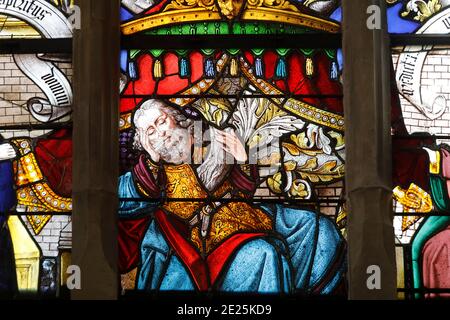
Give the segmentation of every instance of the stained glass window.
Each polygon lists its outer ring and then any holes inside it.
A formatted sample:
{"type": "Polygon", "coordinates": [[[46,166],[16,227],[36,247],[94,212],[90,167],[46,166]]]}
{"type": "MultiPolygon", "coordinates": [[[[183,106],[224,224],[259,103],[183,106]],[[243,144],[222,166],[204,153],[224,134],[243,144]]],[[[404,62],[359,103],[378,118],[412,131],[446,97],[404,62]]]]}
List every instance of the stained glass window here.
{"type": "MultiPolygon", "coordinates": [[[[71,107],[73,95],[71,86],[72,66],[70,52],[56,54],[43,47],[41,51],[15,52],[14,47],[8,48],[4,41],[1,50],[8,53],[0,54],[0,242],[0,295],[5,294],[15,296],[23,294],[55,297],[61,288],[65,275],[65,270],[70,260],[71,238],[71,216],[72,162],[71,107]]],[[[29,38],[42,39],[72,38],[72,26],[68,19],[70,1],[0,1],[0,40],[21,38],[20,43],[26,47],[29,38]]]]}
{"type": "MultiPolygon", "coordinates": [[[[138,48],[124,47],[121,55],[120,152],[119,264],[124,292],[204,291],[243,293],[280,293],[315,295],[346,295],[345,208],[342,195],[345,159],[344,124],[342,104],[341,61],[337,48],[239,48],[210,49],[190,46],[176,50],[153,46],[149,43],[138,48]]],[[[125,37],[148,36],[202,35],[207,36],[244,35],[337,33],[340,25],[328,17],[333,8],[318,13],[305,5],[315,2],[277,1],[178,1],[122,1],[122,31],[125,37]]]]}
{"type": "MultiPolygon", "coordinates": [[[[450,29],[450,23],[447,17],[442,17],[441,24],[436,24],[434,29],[425,30],[423,26],[429,19],[441,19],[440,14],[450,6],[450,1],[446,0],[386,0],[387,10],[388,32],[392,34],[413,34],[417,33],[434,34],[446,34],[450,29]]],[[[338,22],[342,22],[342,15],[341,0],[299,0],[293,2],[301,3],[318,14],[338,22]]]]}
{"type": "Polygon", "coordinates": [[[432,44],[427,36],[440,34],[444,36],[450,32],[450,1],[397,1],[389,10],[396,10],[390,15],[391,23],[390,28],[396,28],[395,32],[412,34],[410,39],[421,45],[409,45],[392,48],[396,84],[399,94],[393,106],[394,184],[394,208],[396,216],[394,222],[397,245],[397,258],[399,298],[441,298],[450,296],[450,284],[447,249],[450,243],[450,220],[448,202],[449,197],[448,170],[447,160],[450,137],[449,113],[450,85],[450,46],[432,44]]]}
{"type": "Polygon", "coordinates": [[[449,32],[450,28],[450,23],[448,18],[448,14],[444,13],[450,6],[450,2],[446,0],[428,0],[422,1],[412,0],[386,0],[388,7],[387,11],[389,32],[395,34],[444,34],[449,32]],[[429,22],[436,21],[439,20],[440,22],[434,24],[434,28],[427,28],[425,25],[429,22]]]}
{"type": "MultiPolygon", "coordinates": [[[[342,96],[342,52],[331,36],[339,35],[342,16],[339,0],[199,0],[121,0],[122,38],[120,87],[119,266],[122,293],[211,292],[346,296],[346,267],[345,141],[342,96]],[[267,36],[282,36],[283,44],[267,42],[267,36]],[[241,39],[264,40],[250,47],[241,39]],[[287,35],[303,41],[285,42],[287,35]]],[[[71,251],[72,169],[72,69],[70,47],[52,53],[55,41],[72,37],[73,0],[4,1],[0,0],[0,40],[0,78],[0,293],[57,296],[64,284],[71,251]],[[27,47],[31,40],[44,40],[42,48],[27,47]],[[11,39],[20,41],[20,48],[11,45],[11,39]]],[[[389,32],[397,45],[392,47],[392,78],[393,198],[399,297],[406,299],[450,297],[450,285],[448,265],[450,183],[449,160],[450,47],[442,40],[450,31],[450,0],[386,0],[389,32]]]]}
{"type": "Polygon", "coordinates": [[[72,25],[70,16],[74,13],[73,8],[73,0],[59,0],[37,1],[14,1],[4,0],[0,2],[0,38],[37,38],[41,37],[48,38],[71,38],[72,34],[72,25]]]}

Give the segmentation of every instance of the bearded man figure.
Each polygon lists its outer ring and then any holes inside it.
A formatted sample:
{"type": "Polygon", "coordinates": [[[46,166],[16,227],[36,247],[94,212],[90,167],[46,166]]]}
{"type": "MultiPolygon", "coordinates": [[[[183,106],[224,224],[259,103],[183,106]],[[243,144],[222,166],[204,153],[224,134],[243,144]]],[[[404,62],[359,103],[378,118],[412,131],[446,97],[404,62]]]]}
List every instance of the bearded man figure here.
{"type": "Polygon", "coordinates": [[[222,131],[205,125],[211,142],[205,147],[194,138],[194,122],[179,111],[158,100],[147,100],[138,107],[133,116],[133,123],[135,130],[135,147],[141,151],[138,164],[130,171],[119,178],[119,195],[121,199],[119,213],[121,220],[150,216],[150,222],[140,243],[140,259],[137,278],[137,289],[150,292],[157,291],[206,291],[256,293],[268,294],[274,293],[331,294],[341,290],[345,280],[345,244],[334,223],[327,218],[310,211],[284,207],[280,205],[265,205],[257,206],[249,203],[258,185],[258,172],[256,166],[246,165],[247,155],[244,146],[231,128],[222,131]],[[232,157],[235,161],[224,161],[232,157]]]}

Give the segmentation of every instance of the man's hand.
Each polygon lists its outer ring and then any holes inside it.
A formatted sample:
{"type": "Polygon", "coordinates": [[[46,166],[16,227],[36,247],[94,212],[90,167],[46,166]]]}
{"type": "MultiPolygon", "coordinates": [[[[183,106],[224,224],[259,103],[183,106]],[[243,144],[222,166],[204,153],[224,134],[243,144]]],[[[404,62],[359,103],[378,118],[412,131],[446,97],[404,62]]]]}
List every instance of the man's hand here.
{"type": "Polygon", "coordinates": [[[0,147],[0,161],[11,160],[17,157],[16,151],[15,150],[11,144],[7,143],[8,144],[1,144],[0,147]]]}
{"type": "Polygon", "coordinates": [[[150,144],[147,135],[146,131],[143,129],[140,128],[138,129],[140,142],[145,151],[150,155],[151,159],[154,163],[158,163],[160,160],[160,156],[153,148],[150,144]]]}
{"type": "Polygon", "coordinates": [[[217,131],[217,140],[222,143],[222,147],[225,151],[229,153],[239,162],[243,163],[247,161],[248,157],[244,146],[241,141],[236,135],[234,131],[230,130],[229,132],[223,131],[217,131]]]}

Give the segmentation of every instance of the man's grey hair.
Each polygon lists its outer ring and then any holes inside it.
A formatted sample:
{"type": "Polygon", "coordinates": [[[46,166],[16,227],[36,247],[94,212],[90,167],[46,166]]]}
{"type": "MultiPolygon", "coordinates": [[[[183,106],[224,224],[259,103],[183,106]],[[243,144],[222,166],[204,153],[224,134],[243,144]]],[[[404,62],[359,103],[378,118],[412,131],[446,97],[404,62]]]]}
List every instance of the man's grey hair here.
{"type": "MultiPolygon", "coordinates": [[[[209,190],[214,190],[222,181],[229,171],[231,167],[226,163],[225,159],[226,155],[219,142],[216,137],[217,133],[216,134],[217,129],[211,127],[210,130],[211,139],[206,156],[201,164],[197,169],[198,175],[204,186],[209,190]]],[[[176,108],[166,105],[163,101],[151,99],[143,103],[136,111],[134,115],[133,122],[136,127],[140,117],[144,116],[146,112],[157,109],[172,116],[180,127],[185,128],[194,129],[194,121],[188,118],[178,110],[176,108]]],[[[139,150],[143,150],[140,140],[139,134],[136,130],[134,140],[134,147],[139,150]]],[[[190,134],[194,134],[192,130],[190,134]]],[[[203,137],[196,137],[201,139],[203,137]]],[[[197,142],[197,144],[202,142],[197,142]]]]}
{"type": "MultiPolygon", "coordinates": [[[[176,108],[166,105],[162,100],[151,99],[144,102],[135,112],[133,119],[133,123],[135,127],[138,127],[137,123],[141,117],[145,116],[146,112],[152,111],[156,109],[165,113],[173,117],[178,125],[183,128],[189,128],[193,126],[194,122],[193,120],[188,118],[176,108]]],[[[142,151],[143,148],[140,142],[139,132],[137,130],[135,133],[133,147],[138,150],[142,151]]]]}

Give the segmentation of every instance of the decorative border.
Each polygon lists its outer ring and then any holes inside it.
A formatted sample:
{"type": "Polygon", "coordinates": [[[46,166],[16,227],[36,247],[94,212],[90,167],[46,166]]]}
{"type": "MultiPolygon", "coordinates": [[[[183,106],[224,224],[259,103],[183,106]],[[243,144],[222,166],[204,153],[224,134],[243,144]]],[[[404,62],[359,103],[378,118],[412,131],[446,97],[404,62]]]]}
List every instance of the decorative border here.
{"type": "MultiPolygon", "coordinates": [[[[304,119],[308,120],[314,123],[338,130],[343,132],[345,124],[344,117],[340,115],[319,109],[304,102],[291,98],[285,101],[285,98],[272,98],[274,101],[285,109],[304,119]]],[[[261,79],[257,79],[253,73],[253,71],[243,57],[240,58],[241,69],[246,77],[266,95],[283,95],[283,93],[268,82],[261,79]]]]}
{"type": "MultiPolygon", "coordinates": [[[[58,196],[45,181],[36,159],[32,151],[30,141],[26,139],[18,139],[12,142],[18,147],[21,157],[17,160],[15,165],[16,171],[17,188],[16,193],[18,204],[26,207],[28,212],[68,212],[72,210],[72,199],[58,196]]],[[[40,233],[52,216],[50,215],[28,215],[27,218],[37,236],[40,233]]]]}
{"type": "MultiPolygon", "coordinates": [[[[224,21],[219,12],[212,11],[204,8],[192,8],[190,9],[169,11],[145,17],[123,24],[121,28],[124,35],[131,35],[146,30],[151,30],[163,26],[200,21],[224,21]]],[[[267,8],[255,8],[251,9],[246,9],[241,16],[242,21],[256,21],[279,22],[293,25],[310,27],[314,29],[331,33],[337,33],[340,29],[340,25],[327,20],[315,17],[298,12],[267,8]]]]}

